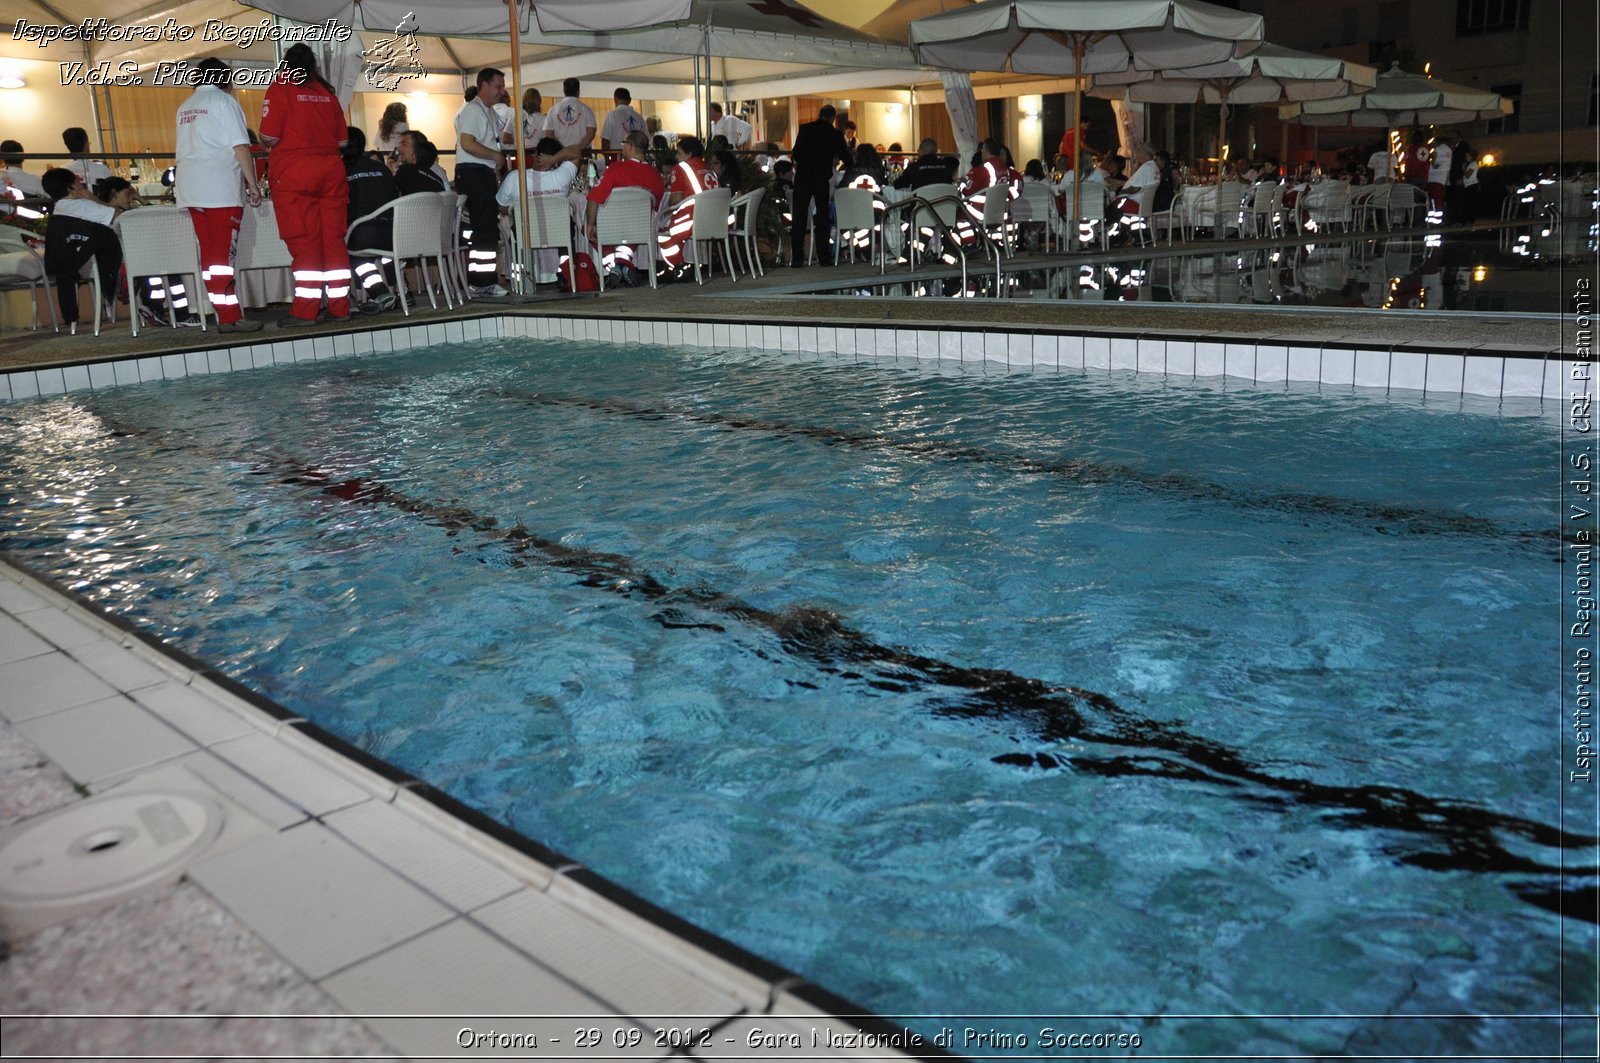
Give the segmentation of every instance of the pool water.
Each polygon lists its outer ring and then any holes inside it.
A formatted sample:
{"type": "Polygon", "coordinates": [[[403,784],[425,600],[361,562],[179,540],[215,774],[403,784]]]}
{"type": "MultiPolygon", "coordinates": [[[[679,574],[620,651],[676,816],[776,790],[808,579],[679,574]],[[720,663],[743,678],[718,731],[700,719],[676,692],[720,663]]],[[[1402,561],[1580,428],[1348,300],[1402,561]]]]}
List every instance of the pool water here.
{"type": "Polygon", "coordinates": [[[1561,1014],[1594,1013],[1593,983],[1562,968],[1594,947],[1593,928],[1557,917],[1563,867],[1593,868],[1585,838],[1559,831],[1558,422],[1501,405],[1097,376],[509,340],[64,396],[0,406],[0,547],[350,740],[707,928],[927,1034],[968,1025],[1037,1041],[1040,1027],[1137,1034],[1144,1054],[1548,1054],[1562,1047],[1561,1014]]]}

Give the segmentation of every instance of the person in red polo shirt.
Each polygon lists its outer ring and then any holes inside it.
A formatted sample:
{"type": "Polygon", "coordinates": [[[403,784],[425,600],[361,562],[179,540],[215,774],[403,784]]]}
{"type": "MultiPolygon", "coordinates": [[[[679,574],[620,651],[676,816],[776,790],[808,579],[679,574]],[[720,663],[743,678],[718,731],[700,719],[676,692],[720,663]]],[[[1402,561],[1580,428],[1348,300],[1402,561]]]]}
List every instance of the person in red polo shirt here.
{"type": "MultiPolygon", "coordinates": [[[[645,161],[650,142],[646,132],[635,130],[626,133],[621,142],[621,158],[607,166],[600,180],[587,194],[586,223],[591,246],[597,246],[597,211],[616,187],[642,187],[650,192],[653,206],[659,208],[666,186],[658,170],[645,161]]],[[[616,245],[608,248],[597,247],[607,272],[616,272],[631,280],[631,276],[620,273],[633,265],[633,248],[626,245],[616,245]]]]}
{"type": "Polygon", "coordinates": [[[260,137],[271,149],[271,190],[279,233],[291,252],[294,294],[291,313],[278,321],[281,328],[315,325],[325,295],[330,319],[349,319],[351,272],[345,240],[348,188],[340,150],[347,137],[344,113],[334,89],[319,75],[314,51],[302,42],[290,47],[283,58],[283,70],[265,94],[260,137]]]}

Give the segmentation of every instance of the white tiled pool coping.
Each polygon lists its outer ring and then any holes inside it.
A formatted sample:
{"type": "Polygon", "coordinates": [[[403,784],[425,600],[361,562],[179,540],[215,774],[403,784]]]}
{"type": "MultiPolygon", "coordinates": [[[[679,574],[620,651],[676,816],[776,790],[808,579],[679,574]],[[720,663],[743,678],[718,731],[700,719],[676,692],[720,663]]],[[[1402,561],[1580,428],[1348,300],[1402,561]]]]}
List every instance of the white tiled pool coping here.
{"type": "MultiPolygon", "coordinates": [[[[904,1032],[783,970],[653,908],[581,867],[482,818],[188,659],[0,559],[0,713],[91,795],[151,778],[212,794],[247,828],[230,846],[213,846],[186,874],[306,977],[401,1053],[411,1057],[586,1056],[572,1040],[576,1028],[598,1028],[607,1042],[594,1050],[611,1058],[686,1058],[676,1038],[658,1048],[656,1030],[712,1030],[688,1057],[731,1058],[795,1055],[751,1047],[751,1030],[801,1037],[808,1057],[908,1058],[885,1048],[829,1051],[812,1041],[904,1032]],[[520,1035],[523,1042],[464,1044],[462,1030],[520,1035]]],[[[215,1054],[228,1054],[221,1027],[215,1054]]],[[[925,1047],[909,1055],[939,1055],[925,1047]]]]}
{"type": "Polygon", "coordinates": [[[1239,380],[1263,387],[1316,382],[1324,387],[1419,393],[1443,398],[1473,396],[1540,400],[1548,412],[1559,412],[1563,385],[1577,363],[1551,352],[1470,350],[1438,352],[1404,344],[1382,347],[1331,341],[1321,345],[1274,337],[1254,338],[1176,331],[1072,331],[1041,328],[859,323],[759,323],[725,320],[668,320],[631,316],[533,316],[503,313],[488,316],[69,365],[14,370],[0,375],[0,400],[29,398],[191,376],[227,373],[279,364],[394,352],[447,343],[472,343],[508,337],[557,338],[623,344],[655,343],[694,347],[750,349],[824,357],[954,361],[1060,372],[1133,372],[1170,378],[1239,380]]]}

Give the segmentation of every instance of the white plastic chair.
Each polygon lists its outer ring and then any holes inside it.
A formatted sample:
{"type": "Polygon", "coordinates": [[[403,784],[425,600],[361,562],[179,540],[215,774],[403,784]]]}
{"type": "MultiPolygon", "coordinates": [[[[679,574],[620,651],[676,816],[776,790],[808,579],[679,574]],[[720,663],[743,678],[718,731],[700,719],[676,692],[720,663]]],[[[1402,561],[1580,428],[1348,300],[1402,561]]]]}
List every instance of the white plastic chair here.
{"type": "Polygon", "coordinates": [[[1326,232],[1336,225],[1347,231],[1350,227],[1350,186],[1339,180],[1323,180],[1311,186],[1297,203],[1293,215],[1297,231],[1303,233],[1309,228],[1313,232],[1326,232]]]}
{"type": "Polygon", "coordinates": [[[1042,227],[1041,249],[1047,253],[1054,247],[1059,248],[1060,219],[1056,207],[1054,193],[1049,185],[1035,181],[1024,184],[1021,195],[1012,205],[1012,219],[1019,227],[1036,225],[1042,227]]]}
{"type": "MultiPolygon", "coordinates": [[[[649,190],[637,187],[614,188],[596,211],[596,245],[592,252],[598,256],[602,248],[620,245],[634,245],[644,249],[644,265],[652,288],[656,287],[657,222],[656,209],[649,190]]],[[[597,261],[600,292],[604,291],[605,271],[597,261]]],[[[726,225],[725,212],[722,219],[726,225]]],[[[636,260],[635,267],[641,266],[636,260]]]]}
{"type": "MultiPolygon", "coordinates": [[[[950,183],[934,183],[923,186],[915,191],[916,196],[931,205],[931,209],[920,205],[911,209],[910,225],[913,231],[912,238],[908,241],[907,252],[909,257],[916,258],[918,245],[924,243],[916,231],[923,229],[953,231],[961,207],[959,191],[955,185],[950,183]]],[[[941,250],[931,243],[924,251],[932,251],[936,258],[941,250]]]]}
{"type": "Polygon", "coordinates": [[[691,198],[694,204],[693,220],[690,240],[695,250],[693,265],[696,283],[702,284],[701,261],[705,256],[707,272],[712,268],[706,244],[720,246],[723,262],[732,280],[737,281],[738,276],[732,255],[728,219],[732,197],[731,190],[722,188],[704,190],[691,198]]]}
{"type": "Polygon", "coordinates": [[[1260,182],[1248,193],[1248,199],[1241,204],[1240,215],[1240,233],[1253,237],[1283,235],[1283,186],[1275,182],[1260,182]]]}
{"type": "MultiPolygon", "coordinates": [[[[567,262],[569,290],[576,291],[575,243],[573,239],[570,202],[564,194],[532,194],[528,196],[529,218],[525,230],[526,247],[531,250],[554,249],[564,252],[567,262]]],[[[521,205],[513,201],[513,234],[515,230],[514,221],[521,205]]]]}
{"type": "Polygon", "coordinates": [[[439,193],[443,201],[443,218],[444,228],[441,235],[444,252],[441,262],[441,287],[445,290],[447,305],[451,305],[451,296],[457,303],[465,305],[468,295],[468,284],[464,262],[467,249],[461,242],[462,221],[466,200],[465,195],[447,190],[439,193]]]}
{"type": "Polygon", "coordinates": [[[1173,242],[1173,234],[1176,230],[1181,233],[1186,241],[1189,237],[1188,219],[1192,209],[1191,205],[1195,190],[1186,186],[1177,188],[1171,201],[1165,210],[1151,212],[1149,221],[1155,236],[1159,237],[1161,227],[1165,224],[1167,243],[1169,247],[1173,242]]]}
{"type": "Polygon", "coordinates": [[[758,230],[760,210],[766,191],[765,187],[759,187],[735,197],[731,202],[735,222],[729,229],[736,247],[743,246],[745,255],[747,271],[754,276],[764,276],[764,268],[760,259],[758,240],[758,230]]]}
{"type": "Polygon", "coordinates": [[[856,241],[853,234],[867,233],[868,262],[875,260],[879,236],[878,217],[875,208],[875,194],[867,188],[838,188],[833,194],[836,235],[835,243],[836,257],[848,248],[852,262],[856,261],[856,241]]]}
{"type": "MultiPolygon", "coordinates": [[[[186,276],[191,305],[204,332],[207,312],[213,312],[205,296],[197,237],[187,209],[173,206],[145,206],[122,213],[114,222],[123,248],[124,267],[129,293],[137,292],[139,279],[155,276],[186,276]]],[[[167,304],[170,326],[178,327],[174,306],[169,298],[167,304]]],[[[132,335],[138,336],[138,312],[130,312],[132,335]]]]}
{"type": "Polygon", "coordinates": [[[20,291],[25,285],[30,292],[31,308],[31,329],[36,332],[39,327],[39,286],[43,287],[45,303],[54,331],[60,331],[60,322],[42,256],[29,242],[22,231],[9,225],[0,225],[0,291],[20,291]]]}
{"type": "Polygon", "coordinates": [[[446,211],[444,194],[435,192],[420,192],[398,198],[351,223],[345,234],[346,243],[356,227],[387,214],[392,214],[390,248],[351,248],[352,253],[394,259],[402,276],[398,292],[403,313],[409,316],[406,287],[403,281],[403,268],[406,260],[415,258],[432,307],[437,308],[432,280],[427,268],[427,259],[434,259],[441,273],[448,268],[445,262],[446,248],[444,233],[446,211]]]}
{"type": "Polygon", "coordinates": [[[979,234],[985,248],[986,255],[998,254],[1002,257],[1010,257],[1012,253],[1012,241],[1011,201],[1009,186],[994,186],[986,188],[979,227],[979,234]]]}

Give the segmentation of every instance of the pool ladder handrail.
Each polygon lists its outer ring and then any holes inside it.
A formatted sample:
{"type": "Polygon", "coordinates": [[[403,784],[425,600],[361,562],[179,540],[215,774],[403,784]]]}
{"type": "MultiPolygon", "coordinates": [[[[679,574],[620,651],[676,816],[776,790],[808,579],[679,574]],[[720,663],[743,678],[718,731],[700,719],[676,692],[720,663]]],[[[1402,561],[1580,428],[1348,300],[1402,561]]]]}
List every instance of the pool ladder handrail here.
{"type": "MultiPolygon", "coordinates": [[[[883,224],[888,225],[890,213],[909,208],[925,208],[931,221],[936,242],[942,246],[947,243],[955,248],[960,260],[962,287],[966,287],[968,270],[965,248],[955,236],[953,228],[943,222],[935,209],[936,205],[948,202],[956,204],[958,215],[962,205],[961,197],[957,194],[948,192],[929,198],[914,194],[906,199],[888,206],[885,210],[883,224]]],[[[911,245],[914,236],[910,229],[912,222],[908,219],[907,245],[903,248],[908,264],[908,274],[916,271],[916,254],[911,245]]],[[[887,240],[880,240],[879,254],[880,260],[880,276],[887,273],[887,240]]]]}

